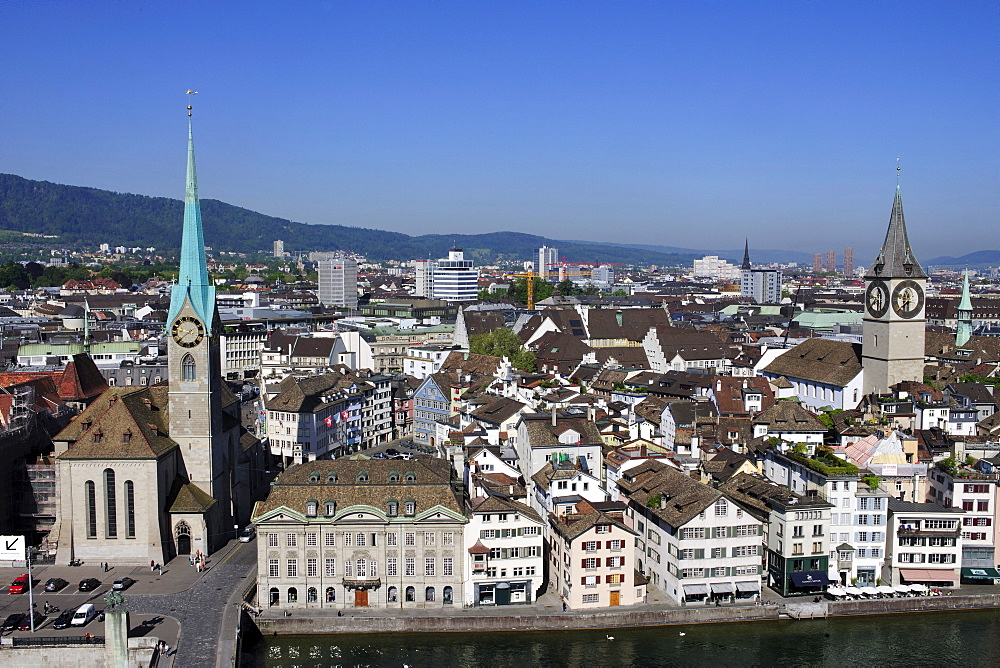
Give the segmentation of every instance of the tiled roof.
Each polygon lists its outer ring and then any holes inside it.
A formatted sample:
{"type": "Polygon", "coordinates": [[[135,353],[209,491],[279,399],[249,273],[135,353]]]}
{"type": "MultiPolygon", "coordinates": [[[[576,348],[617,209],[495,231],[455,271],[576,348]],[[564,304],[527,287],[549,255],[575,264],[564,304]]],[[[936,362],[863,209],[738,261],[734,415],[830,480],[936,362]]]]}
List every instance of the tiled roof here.
{"type": "Polygon", "coordinates": [[[675,468],[651,460],[626,472],[618,482],[619,488],[629,500],[644,507],[648,507],[653,514],[672,527],[680,527],[692,520],[706,508],[723,496],[716,490],[693,479],[685,473],[675,468]],[[656,497],[664,500],[663,504],[656,503],[650,504],[650,500],[656,501],[656,497]]]}
{"type": "Polygon", "coordinates": [[[775,359],[764,369],[766,373],[795,378],[842,387],[858,376],[862,369],[860,344],[816,338],[806,340],[775,359]]]}
{"type": "Polygon", "coordinates": [[[144,388],[124,387],[113,387],[108,389],[60,433],[53,440],[74,442],[60,457],[67,459],[156,459],[179,446],[169,438],[167,412],[168,402],[166,385],[158,385],[144,388]]]}
{"type": "Polygon", "coordinates": [[[597,511],[582,515],[571,515],[560,518],[550,516],[549,521],[553,531],[566,539],[571,541],[598,525],[614,525],[631,533],[636,534],[633,530],[628,528],[622,521],[604,512],[597,511]]]}
{"type": "Polygon", "coordinates": [[[204,513],[217,501],[193,483],[179,480],[175,482],[175,487],[172,491],[173,501],[169,506],[169,513],[204,513]]]}
{"type": "Polygon", "coordinates": [[[797,401],[779,401],[752,419],[754,425],[767,425],[770,432],[825,432],[827,428],[815,415],[804,408],[797,401]]]}
{"type": "Polygon", "coordinates": [[[499,425],[515,415],[527,406],[519,401],[503,397],[493,398],[487,403],[472,413],[472,418],[495,425],[499,425]]]}

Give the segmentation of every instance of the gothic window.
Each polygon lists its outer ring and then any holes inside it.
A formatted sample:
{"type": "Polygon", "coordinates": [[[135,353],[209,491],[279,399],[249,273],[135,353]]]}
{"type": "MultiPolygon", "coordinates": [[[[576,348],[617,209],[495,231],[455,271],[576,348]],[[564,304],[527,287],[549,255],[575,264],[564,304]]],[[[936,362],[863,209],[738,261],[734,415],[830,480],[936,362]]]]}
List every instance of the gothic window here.
{"type": "Polygon", "coordinates": [[[87,509],[87,536],[91,538],[96,538],[97,532],[96,494],[96,489],[94,481],[86,481],[85,485],[87,509]]]}
{"type": "Polygon", "coordinates": [[[130,480],[124,483],[126,499],[127,525],[127,538],[135,538],[136,533],[135,520],[134,491],[134,483],[130,480]]]}
{"type": "Polygon", "coordinates": [[[112,538],[117,537],[117,518],[115,488],[115,475],[114,471],[106,468],[105,473],[106,501],[107,523],[106,527],[107,537],[112,538]]]}
{"type": "Polygon", "coordinates": [[[182,359],[182,380],[187,381],[192,381],[196,380],[196,365],[192,356],[189,354],[182,359]]]}

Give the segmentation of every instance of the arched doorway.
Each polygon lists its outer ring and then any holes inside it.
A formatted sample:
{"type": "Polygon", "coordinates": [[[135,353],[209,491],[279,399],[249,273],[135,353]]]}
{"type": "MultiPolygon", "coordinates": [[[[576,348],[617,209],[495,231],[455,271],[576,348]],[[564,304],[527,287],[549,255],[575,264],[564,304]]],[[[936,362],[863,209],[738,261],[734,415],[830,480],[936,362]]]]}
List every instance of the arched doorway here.
{"type": "Polygon", "coordinates": [[[186,522],[182,521],[175,526],[175,537],[178,555],[187,555],[191,554],[191,542],[190,527],[186,522]]]}
{"type": "Polygon", "coordinates": [[[273,607],[279,603],[279,591],[277,587],[272,587],[269,591],[269,606],[273,607]]]}

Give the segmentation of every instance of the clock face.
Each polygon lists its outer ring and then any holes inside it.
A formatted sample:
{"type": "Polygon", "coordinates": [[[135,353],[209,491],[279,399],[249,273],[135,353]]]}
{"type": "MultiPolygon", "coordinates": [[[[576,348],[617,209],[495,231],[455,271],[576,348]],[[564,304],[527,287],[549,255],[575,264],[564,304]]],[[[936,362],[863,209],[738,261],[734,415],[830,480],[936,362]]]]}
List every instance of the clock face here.
{"type": "Polygon", "coordinates": [[[866,293],[866,306],[870,315],[877,318],[884,316],[888,309],[889,305],[889,293],[888,288],[885,282],[881,280],[876,280],[869,284],[866,293]]]}
{"type": "Polygon", "coordinates": [[[912,280],[904,280],[897,284],[893,290],[891,302],[894,312],[900,317],[909,319],[914,317],[922,311],[924,297],[923,291],[919,284],[912,280]]]}
{"type": "Polygon", "coordinates": [[[191,348],[198,345],[204,338],[205,332],[204,327],[200,321],[196,318],[191,316],[184,316],[177,319],[174,323],[171,329],[171,335],[175,342],[180,346],[186,348],[191,348]]]}

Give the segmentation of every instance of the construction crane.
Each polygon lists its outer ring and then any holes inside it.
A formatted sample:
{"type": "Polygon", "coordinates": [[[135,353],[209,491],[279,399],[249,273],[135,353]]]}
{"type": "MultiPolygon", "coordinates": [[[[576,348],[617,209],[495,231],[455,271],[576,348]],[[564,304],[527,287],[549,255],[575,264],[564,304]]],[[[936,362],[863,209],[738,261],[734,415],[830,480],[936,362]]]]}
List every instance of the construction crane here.
{"type": "Polygon", "coordinates": [[[539,276],[533,272],[527,272],[529,273],[513,274],[507,275],[513,278],[521,277],[526,279],[527,295],[527,310],[535,310],[534,303],[533,280],[539,276]]]}

